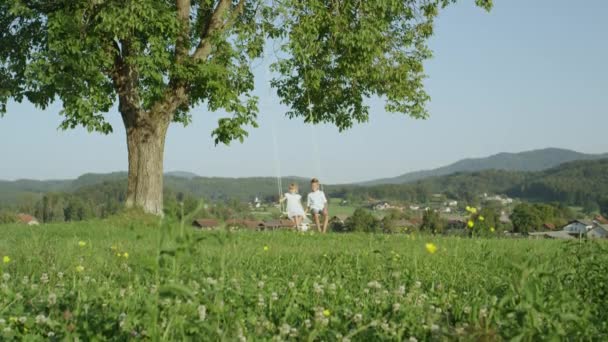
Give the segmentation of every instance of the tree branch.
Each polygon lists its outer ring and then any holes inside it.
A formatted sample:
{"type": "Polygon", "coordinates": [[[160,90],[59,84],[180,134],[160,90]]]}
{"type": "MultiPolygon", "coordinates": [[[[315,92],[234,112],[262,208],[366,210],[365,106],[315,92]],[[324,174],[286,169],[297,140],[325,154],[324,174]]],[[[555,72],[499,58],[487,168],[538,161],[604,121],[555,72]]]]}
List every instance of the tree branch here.
{"type": "Polygon", "coordinates": [[[139,113],[141,112],[141,101],[137,85],[138,79],[137,71],[125,61],[126,57],[130,54],[130,45],[128,41],[121,41],[119,46],[117,42],[114,42],[116,50],[113,67],[110,73],[112,79],[119,98],[119,110],[126,126],[135,124],[139,113]]]}
{"type": "Polygon", "coordinates": [[[243,13],[246,0],[239,0],[239,3],[231,11],[231,15],[227,21],[224,19],[228,12],[231,6],[231,0],[220,0],[216,7],[207,27],[205,29],[202,34],[201,39],[191,58],[195,61],[205,59],[210,55],[212,46],[210,41],[212,36],[216,33],[232,26],[236,21],[239,15],[243,13]]]}
{"type": "Polygon", "coordinates": [[[191,4],[191,0],[176,0],[177,16],[179,21],[182,26],[181,31],[177,38],[176,45],[176,60],[178,64],[188,55],[189,47],[190,24],[190,20],[189,16],[191,4]]]}

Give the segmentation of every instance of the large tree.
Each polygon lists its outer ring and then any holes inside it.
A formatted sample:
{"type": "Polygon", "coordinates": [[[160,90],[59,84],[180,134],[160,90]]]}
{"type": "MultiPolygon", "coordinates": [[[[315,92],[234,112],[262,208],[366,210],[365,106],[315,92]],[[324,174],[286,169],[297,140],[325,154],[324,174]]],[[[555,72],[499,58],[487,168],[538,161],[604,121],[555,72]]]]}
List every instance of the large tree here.
{"type": "MultiPolygon", "coordinates": [[[[5,112],[9,100],[28,101],[43,109],[56,99],[62,103],[63,129],[83,126],[90,131],[109,133],[113,130],[106,117],[116,103],[126,129],[128,152],[128,207],[136,206],[155,214],[162,214],[163,153],[167,129],[172,122],[187,124],[191,121],[191,109],[204,104],[209,111],[223,110],[230,115],[220,119],[212,133],[217,144],[247,137],[246,127],[256,127],[257,100],[251,93],[254,86],[251,61],[264,56],[265,41],[272,40],[279,51],[278,58],[272,65],[275,76],[271,82],[282,102],[289,106],[288,118],[301,117],[308,123],[333,123],[341,130],[368,119],[367,97],[377,96],[386,100],[386,110],[420,118],[426,117],[425,103],[430,99],[423,89],[423,62],[432,55],[425,43],[433,31],[433,21],[438,11],[456,0],[90,0],[0,0],[0,114],[5,112]]],[[[477,5],[490,9],[492,0],[476,0],[477,5]]]]}

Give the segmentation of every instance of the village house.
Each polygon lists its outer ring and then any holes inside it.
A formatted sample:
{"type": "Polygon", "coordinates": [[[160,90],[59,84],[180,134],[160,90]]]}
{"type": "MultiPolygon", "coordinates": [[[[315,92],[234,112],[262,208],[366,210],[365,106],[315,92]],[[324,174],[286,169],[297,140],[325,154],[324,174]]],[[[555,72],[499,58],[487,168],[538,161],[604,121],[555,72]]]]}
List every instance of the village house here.
{"type": "Polygon", "coordinates": [[[584,235],[590,230],[594,227],[594,223],[592,221],[586,220],[575,220],[570,222],[561,229],[569,234],[577,236],[584,235]]]}
{"type": "Polygon", "coordinates": [[[593,239],[597,238],[601,238],[605,239],[608,238],[608,224],[602,224],[596,226],[589,231],[586,236],[593,239]]]}
{"type": "Polygon", "coordinates": [[[457,207],[458,205],[458,201],[452,200],[446,202],[446,206],[453,207],[457,207]]]}
{"type": "Polygon", "coordinates": [[[381,203],[376,204],[373,206],[373,210],[380,211],[382,211],[387,210],[392,208],[392,207],[389,203],[385,202],[381,202],[381,203]]]}
{"type": "Polygon", "coordinates": [[[34,217],[30,215],[21,213],[17,215],[17,219],[19,223],[25,224],[31,226],[37,226],[39,225],[39,221],[34,217]]]}

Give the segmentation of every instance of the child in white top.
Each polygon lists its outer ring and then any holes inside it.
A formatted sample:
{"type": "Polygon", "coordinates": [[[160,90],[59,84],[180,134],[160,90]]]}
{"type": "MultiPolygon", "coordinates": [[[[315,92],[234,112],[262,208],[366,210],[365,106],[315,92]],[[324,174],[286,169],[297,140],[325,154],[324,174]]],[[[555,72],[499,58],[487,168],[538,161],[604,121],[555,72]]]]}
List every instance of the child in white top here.
{"type": "Polygon", "coordinates": [[[319,232],[326,233],[329,219],[328,212],[328,202],[324,192],[320,190],[320,184],[318,179],[314,178],[311,181],[312,192],[308,194],[307,201],[307,208],[311,210],[314,218],[315,223],[319,232]],[[319,220],[319,215],[323,215],[324,220],[322,230],[319,220]]]}
{"type": "Polygon", "coordinates": [[[286,209],[289,219],[293,221],[298,229],[303,220],[305,213],[303,207],[301,203],[301,196],[298,192],[298,188],[297,184],[293,183],[289,187],[289,192],[284,194],[285,195],[281,198],[281,202],[285,201],[287,202],[286,209]]]}

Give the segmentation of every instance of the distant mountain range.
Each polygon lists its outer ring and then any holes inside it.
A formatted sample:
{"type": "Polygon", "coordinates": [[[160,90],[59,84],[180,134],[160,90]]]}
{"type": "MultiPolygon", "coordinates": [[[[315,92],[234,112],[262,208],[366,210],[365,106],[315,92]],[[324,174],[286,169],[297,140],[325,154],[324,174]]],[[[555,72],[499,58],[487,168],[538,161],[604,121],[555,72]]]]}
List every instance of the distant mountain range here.
{"type": "MultiPolygon", "coordinates": [[[[488,178],[492,180],[480,182],[488,185],[486,191],[508,191],[514,194],[514,185],[521,185],[527,188],[533,185],[538,187],[536,183],[530,184],[530,180],[548,178],[556,167],[571,162],[580,162],[575,169],[580,170],[585,168],[598,167],[583,162],[599,159],[608,159],[608,154],[594,155],[559,149],[551,148],[547,149],[517,153],[503,153],[485,158],[473,159],[466,159],[438,169],[409,173],[398,177],[378,180],[358,184],[326,185],[325,189],[329,192],[337,191],[334,195],[340,195],[339,191],[367,188],[385,188],[395,184],[414,184],[423,181],[426,186],[436,191],[444,191],[456,188],[455,183],[468,182],[476,177],[488,178]],[[478,173],[497,169],[498,173],[478,173]]],[[[254,196],[276,196],[278,193],[276,177],[227,178],[217,177],[201,177],[191,172],[179,171],[165,173],[165,187],[174,192],[190,193],[194,196],[212,199],[225,199],[229,198],[249,200],[254,196]]],[[[126,190],[127,172],[115,172],[104,174],[87,173],[73,180],[50,180],[46,181],[34,180],[0,181],[0,204],[11,205],[24,198],[40,198],[42,194],[50,192],[74,192],[80,189],[93,187],[103,183],[123,183],[126,190]]],[[[308,179],[297,177],[286,177],[282,179],[284,189],[291,182],[299,183],[305,193],[307,189],[308,179]]],[[[603,181],[599,171],[592,178],[597,181],[603,181]]],[[[400,187],[394,187],[393,192],[400,192],[400,187]]],[[[570,174],[565,178],[572,179],[577,177],[570,174]]],[[[528,196],[524,191],[517,195],[528,196]]]]}
{"type": "Polygon", "coordinates": [[[586,154],[564,149],[550,148],[530,151],[518,153],[501,153],[484,158],[468,159],[461,160],[450,165],[430,170],[419,171],[408,173],[395,177],[375,180],[359,183],[361,185],[399,184],[414,182],[432,177],[443,176],[449,175],[460,172],[472,172],[488,170],[522,171],[527,172],[543,171],[553,168],[562,164],[574,161],[593,160],[608,158],[608,153],[602,154],[586,154]]]}

